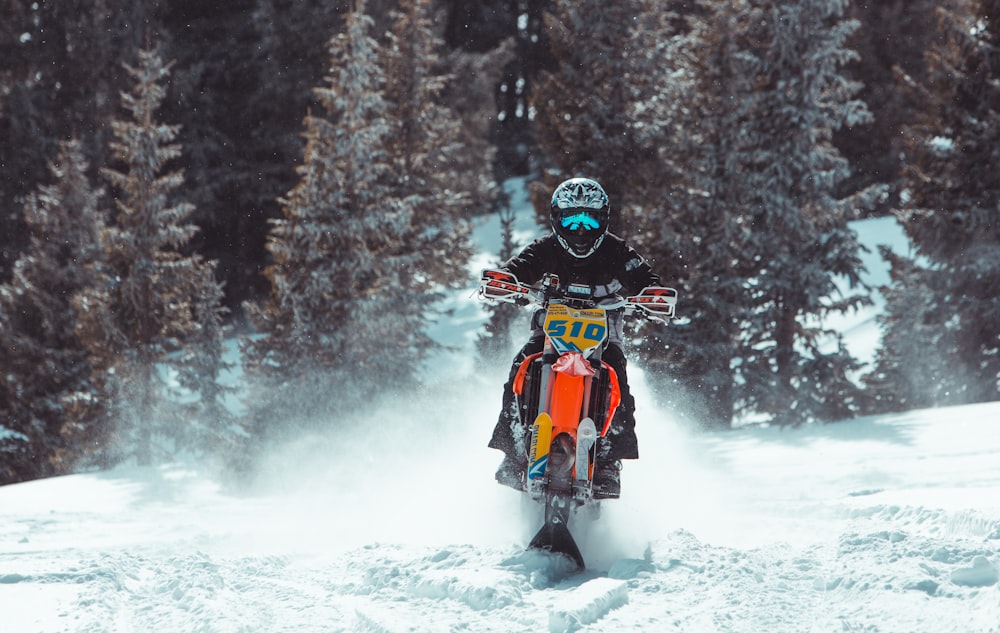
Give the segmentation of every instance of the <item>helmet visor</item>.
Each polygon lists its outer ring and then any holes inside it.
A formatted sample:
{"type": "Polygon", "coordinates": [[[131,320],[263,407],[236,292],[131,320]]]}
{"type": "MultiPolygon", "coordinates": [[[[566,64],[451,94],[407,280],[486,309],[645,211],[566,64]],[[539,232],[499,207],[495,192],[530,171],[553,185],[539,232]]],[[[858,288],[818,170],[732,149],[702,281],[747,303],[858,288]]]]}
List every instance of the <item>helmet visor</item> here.
{"type": "Polygon", "coordinates": [[[564,230],[572,232],[581,231],[599,231],[603,229],[602,221],[603,219],[600,210],[584,208],[561,209],[558,219],[559,224],[564,230]]]}

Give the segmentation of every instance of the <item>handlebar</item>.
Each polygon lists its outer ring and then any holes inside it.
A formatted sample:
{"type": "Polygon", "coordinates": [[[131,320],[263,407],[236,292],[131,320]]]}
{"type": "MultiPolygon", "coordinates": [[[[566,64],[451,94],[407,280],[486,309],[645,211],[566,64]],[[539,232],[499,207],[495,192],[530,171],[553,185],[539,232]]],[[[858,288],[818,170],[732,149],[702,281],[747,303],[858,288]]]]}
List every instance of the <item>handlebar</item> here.
{"type": "Polygon", "coordinates": [[[544,307],[554,300],[578,308],[594,307],[609,310],[622,310],[628,316],[639,315],[651,320],[667,323],[674,317],[678,292],[672,288],[653,286],[645,288],[636,296],[622,297],[610,302],[595,301],[590,294],[590,287],[576,284],[561,285],[557,276],[550,274],[545,275],[539,288],[520,283],[515,276],[506,271],[486,269],[482,274],[478,294],[481,300],[508,302],[523,306],[532,305],[544,307]]]}

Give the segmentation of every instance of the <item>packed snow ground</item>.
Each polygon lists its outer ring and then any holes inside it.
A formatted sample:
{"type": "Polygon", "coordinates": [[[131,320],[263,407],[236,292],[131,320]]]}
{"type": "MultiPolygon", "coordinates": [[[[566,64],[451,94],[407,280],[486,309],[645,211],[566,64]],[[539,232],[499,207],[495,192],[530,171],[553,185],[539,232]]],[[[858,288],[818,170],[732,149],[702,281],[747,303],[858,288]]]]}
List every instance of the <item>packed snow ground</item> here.
{"type": "MultiPolygon", "coordinates": [[[[540,509],[492,482],[499,454],[484,447],[496,416],[504,367],[477,373],[467,354],[483,316],[467,293],[455,298],[454,311],[437,333],[459,347],[435,364],[426,393],[400,401],[374,404],[343,433],[297,439],[269,457],[260,480],[247,487],[220,484],[203,465],[179,463],[155,468],[125,468],[0,487],[0,633],[101,632],[476,632],[580,631],[829,633],[1000,633],[1000,403],[927,410],[788,430],[753,428],[708,435],[689,432],[672,411],[658,410],[638,368],[630,372],[639,407],[640,460],[625,463],[622,499],[605,503],[598,521],[576,517],[573,527],[589,568],[570,574],[561,560],[523,548],[540,524],[540,509]]],[[[872,351],[874,307],[841,325],[862,357],[872,351]]],[[[868,222],[870,244],[899,238],[884,221],[868,222]]],[[[535,229],[521,225],[522,243],[535,229]]]]}

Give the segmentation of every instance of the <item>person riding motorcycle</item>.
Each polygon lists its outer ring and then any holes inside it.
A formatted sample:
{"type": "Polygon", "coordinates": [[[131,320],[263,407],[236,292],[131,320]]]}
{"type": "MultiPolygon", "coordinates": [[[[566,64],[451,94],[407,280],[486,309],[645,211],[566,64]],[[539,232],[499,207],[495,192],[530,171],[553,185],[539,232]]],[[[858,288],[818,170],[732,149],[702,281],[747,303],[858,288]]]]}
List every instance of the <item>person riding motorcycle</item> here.
{"type": "MultiPolygon", "coordinates": [[[[589,178],[571,178],[557,186],[551,198],[550,215],[551,233],[535,240],[500,267],[526,285],[537,285],[547,273],[557,275],[561,284],[581,284],[589,286],[596,301],[610,303],[659,283],[659,277],[645,260],[623,239],[609,232],[610,208],[608,195],[597,181],[589,178]]],[[[609,340],[601,358],[617,372],[621,393],[621,401],[606,436],[599,442],[595,458],[593,489],[595,498],[617,498],[620,494],[621,459],[638,459],[638,445],[635,433],[634,400],[628,386],[625,357],[622,351],[623,316],[619,309],[609,312],[609,340]]],[[[528,429],[521,419],[513,389],[514,378],[521,363],[528,356],[543,349],[545,337],[542,327],[545,311],[539,310],[532,317],[530,338],[514,358],[509,378],[504,386],[501,411],[488,446],[506,453],[495,475],[498,482],[523,491],[527,466],[525,443],[528,429]]]]}

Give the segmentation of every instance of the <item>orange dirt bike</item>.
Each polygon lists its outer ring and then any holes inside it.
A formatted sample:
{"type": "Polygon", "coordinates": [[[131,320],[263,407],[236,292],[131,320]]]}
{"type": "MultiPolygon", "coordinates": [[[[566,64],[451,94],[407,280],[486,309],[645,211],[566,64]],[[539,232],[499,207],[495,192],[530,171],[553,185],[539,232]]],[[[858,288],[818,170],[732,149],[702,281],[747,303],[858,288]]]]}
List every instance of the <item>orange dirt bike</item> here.
{"type": "Polygon", "coordinates": [[[525,427],[531,430],[526,437],[527,470],[526,493],[545,505],[544,523],[528,547],[564,554],[573,559],[579,568],[585,567],[582,555],[568,528],[572,513],[590,505],[594,511],[598,502],[593,493],[594,462],[599,438],[606,435],[620,400],[620,389],[616,372],[600,359],[609,339],[609,315],[618,310],[627,316],[642,317],[666,323],[674,316],[677,294],[675,289],[663,287],[647,287],[639,294],[610,302],[593,300],[591,287],[577,284],[560,285],[558,277],[546,274],[539,289],[522,284],[509,272],[485,269],[480,282],[479,297],[484,300],[509,302],[543,309],[544,350],[524,359],[515,376],[513,388],[525,427]]]}

